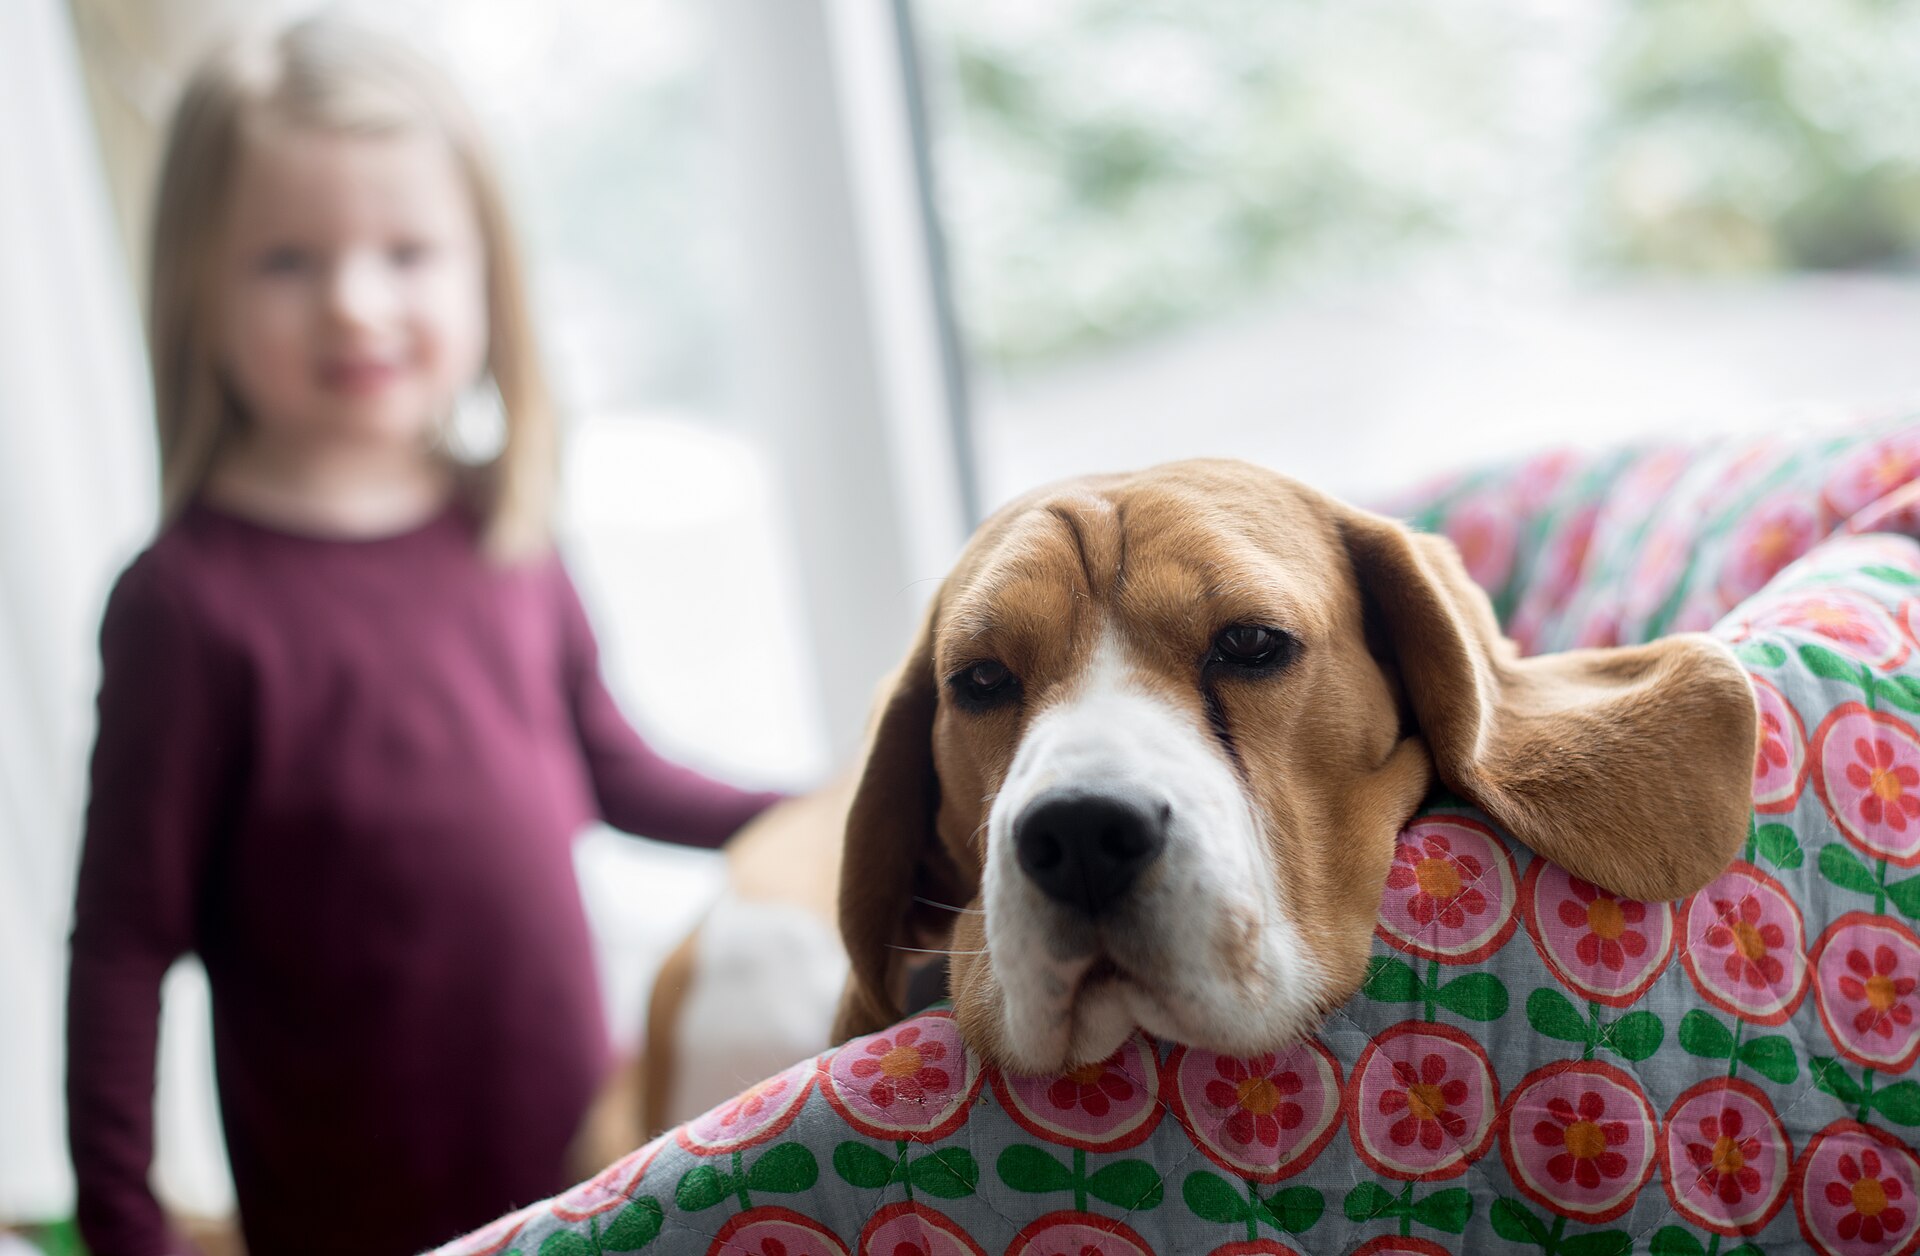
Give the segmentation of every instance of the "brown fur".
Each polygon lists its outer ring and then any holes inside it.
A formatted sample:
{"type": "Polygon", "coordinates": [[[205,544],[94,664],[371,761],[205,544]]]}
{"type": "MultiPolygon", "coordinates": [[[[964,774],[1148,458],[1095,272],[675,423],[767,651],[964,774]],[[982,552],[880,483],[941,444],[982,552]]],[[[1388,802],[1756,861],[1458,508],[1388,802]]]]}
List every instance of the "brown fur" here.
{"type": "MultiPolygon", "coordinates": [[[[1211,693],[1226,749],[1264,819],[1271,868],[1302,936],[1331,975],[1330,1003],[1351,996],[1362,977],[1395,838],[1437,776],[1539,852],[1613,892],[1648,900],[1683,897],[1719,873],[1745,838],[1756,715],[1747,679],[1724,646],[1694,634],[1631,648],[1521,659],[1446,540],[1418,534],[1246,463],[1198,461],[1068,483],[1018,499],[984,524],[939,592],[884,703],[849,818],[839,913],[853,968],[836,1026],[841,1037],[882,1028],[900,1015],[909,947],[952,947],[950,986],[962,1032],[988,1057],[1001,1060],[994,958],[985,952],[984,917],[932,909],[914,898],[979,909],[986,817],[1031,719],[1074,691],[1100,632],[1120,635],[1135,676],[1203,727],[1214,727],[1198,664],[1219,629],[1246,621],[1286,627],[1305,647],[1281,678],[1220,683],[1211,693]],[[983,713],[961,712],[946,694],[945,677],[985,658],[1004,664],[1022,683],[1019,704],[983,713]]],[[[1247,923],[1222,921],[1217,954],[1234,972],[1247,923]]]]}

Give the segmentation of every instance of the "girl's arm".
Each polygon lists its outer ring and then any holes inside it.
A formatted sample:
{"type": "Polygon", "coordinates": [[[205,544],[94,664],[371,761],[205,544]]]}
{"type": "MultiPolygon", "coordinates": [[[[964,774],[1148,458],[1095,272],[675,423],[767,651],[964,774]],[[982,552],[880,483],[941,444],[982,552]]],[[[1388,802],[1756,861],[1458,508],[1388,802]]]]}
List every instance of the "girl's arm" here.
{"type": "Polygon", "coordinates": [[[574,719],[602,819],[623,831],[687,845],[714,848],[768,806],[785,796],[777,792],[745,791],[710,778],[658,755],[629,725],[602,682],[597,644],[573,584],[556,560],[556,588],[562,618],[566,676],[574,719]]]}
{"type": "Polygon", "coordinates": [[[125,572],[109,600],[101,632],[102,673],[88,810],[76,896],[68,994],[67,1059],[68,1132],[78,1187],[78,1220],[85,1243],[102,1256],[144,1256],[180,1250],[148,1185],[160,982],[171,963],[192,947],[204,862],[223,796],[231,796],[240,746],[237,726],[225,717],[232,690],[209,660],[205,635],[195,630],[150,555],[125,572]]]}

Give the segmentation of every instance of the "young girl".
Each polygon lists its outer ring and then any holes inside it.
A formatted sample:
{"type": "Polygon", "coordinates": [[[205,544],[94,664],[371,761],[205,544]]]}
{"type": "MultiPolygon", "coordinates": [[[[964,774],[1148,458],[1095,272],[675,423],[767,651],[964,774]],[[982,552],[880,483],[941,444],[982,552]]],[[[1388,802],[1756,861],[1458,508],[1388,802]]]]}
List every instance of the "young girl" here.
{"type": "Polygon", "coordinates": [[[713,847],[774,799],[724,787],[659,758],[630,730],[602,685],[589,623],[545,535],[555,433],[501,197],[469,117],[429,67],[377,38],[319,19],[221,54],[196,74],[171,125],[153,237],[151,332],[165,518],[158,537],[118,580],[103,621],[99,726],[72,944],[68,1095],[82,1234],[95,1256],[164,1253],[172,1242],[148,1185],[158,984],[178,955],[197,952],[209,973],[222,1114],[248,1248],[255,1254],[415,1252],[561,1187],[563,1152],[606,1066],[607,1038],[568,839],[593,816],[635,833],[713,847]],[[465,470],[445,451],[455,396],[484,378],[500,393],[508,427],[504,453],[465,470]]]}

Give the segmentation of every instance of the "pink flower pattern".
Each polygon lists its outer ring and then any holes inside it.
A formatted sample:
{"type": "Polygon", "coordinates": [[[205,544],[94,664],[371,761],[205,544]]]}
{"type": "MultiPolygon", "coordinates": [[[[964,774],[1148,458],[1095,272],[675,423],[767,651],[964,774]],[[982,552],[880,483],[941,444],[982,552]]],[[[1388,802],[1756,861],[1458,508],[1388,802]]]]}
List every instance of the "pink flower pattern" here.
{"type": "Polygon", "coordinates": [[[1515,890],[1512,856],[1504,842],[1480,821],[1466,817],[1432,816],[1418,819],[1399,835],[1385,884],[1379,929],[1381,937],[1399,949],[1447,963],[1471,963],[1493,953],[1512,932],[1515,890]]]}
{"type": "Polygon", "coordinates": [[[1793,1149],[1779,1118],[1766,1094],[1746,1080],[1721,1077],[1705,1079],[1682,1093],[1667,1114],[1662,1158],[1666,1190],[1675,1208],[1696,1224],[1727,1237],[1758,1234],[1785,1202],[1793,1149]]]}
{"type": "Polygon", "coordinates": [[[1656,1127],[1653,1110],[1637,1082],[1615,1066],[1598,1060],[1548,1064],[1526,1077],[1508,1098],[1501,1119],[1502,1153],[1511,1176],[1524,1195],[1555,1213],[1588,1222],[1606,1221],[1624,1212],[1653,1169],[1656,1127]]]}
{"type": "Polygon", "coordinates": [[[1164,1066],[1176,1116],[1202,1150],[1219,1165],[1240,1176],[1271,1182],[1298,1172],[1331,1139],[1340,1119],[1341,1085],[1338,1068],[1324,1046],[1308,1041],[1282,1053],[1240,1058],[1178,1047],[1164,1066]]]}
{"type": "Polygon", "coordinates": [[[1483,1048],[1470,1036],[1447,1025],[1410,1022],[1374,1036],[1357,1061],[1346,1102],[1355,1150],[1378,1172],[1394,1178],[1445,1178],[1463,1172],[1491,1140],[1499,1105],[1497,1085],[1483,1048]]]}
{"type": "Polygon", "coordinates": [[[1920,1243],[1920,1205],[1915,1202],[1916,1177],[1920,1174],[1912,1149],[1888,1131],[1841,1118],[1816,1134],[1794,1169],[1793,1195],[1800,1231],[1809,1249],[1825,1256],[1856,1256],[1860,1253],[1911,1253],[1920,1243]]]}
{"type": "Polygon", "coordinates": [[[1015,1122],[1037,1137],[1089,1151],[1113,1151],[1136,1145],[1150,1135],[1162,1113],[1159,1061],[1152,1043],[1138,1034],[1105,1060],[1048,1079],[993,1075],[992,1084],[997,1096],[1015,1122]]]}
{"type": "Polygon", "coordinates": [[[1766,814],[1790,813],[1803,791],[1809,763],[1805,733],[1798,715],[1775,685],[1755,675],[1752,679],[1760,720],[1760,743],[1756,756],[1753,786],[1755,812],[1766,814]]]}
{"type": "Polygon", "coordinates": [[[1739,860],[1683,907],[1687,945],[1682,948],[1683,964],[1698,990],[1711,1004],[1755,1024],[1782,1025],[1805,997],[1808,967],[1803,928],[1796,905],[1778,881],[1751,864],[1739,860]]]}
{"type": "Polygon", "coordinates": [[[1866,856],[1905,866],[1920,864],[1920,738],[1902,718],[1849,701],[1834,709],[1815,731],[1813,750],[1815,792],[1843,835],[1866,856]]]}
{"type": "Polygon", "coordinates": [[[963,1124],[967,1107],[984,1082],[979,1059],[962,1044],[950,1012],[937,1010],[923,1013],[885,1031],[851,1041],[818,1061],[818,1077],[830,1106],[850,1124],[875,1138],[936,1137],[963,1124]]]}
{"type": "Polygon", "coordinates": [[[1847,1241],[1859,1240],[1869,1244],[1878,1244],[1890,1233],[1897,1233],[1906,1226],[1906,1190],[1898,1178],[1885,1173],[1880,1156],[1870,1147],[1855,1156],[1843,1153],[1838,1160],[1839,1181],[1828,1183],[1825,1192],[1828,1203],[1844,1210],[1836,1228],[1840,1238],[1847,1241]]]}
{"type": "Polygon", "coordinates": [[[1611,1006],[1625,1006],[1637,1000],[1672,960],[1674,934],[1672,905],[1622,899],[1537,857],[1523,878],[1520,897],[1530,936],[1554,975],[1582,997],[1611,1006]]]}
{"type": "Polygon", "coordinates": [[[922,1103],[929,1094],[950,1088],[952,1074],[939,1064],[947,1055],[946,1046],[938,1041],[920,1042],[921,1033],[918,1027],[910,1025],[899,1029],[893,1036],[877,1035],[863,1045],[864,1058],[855,1058],[849,1070],[854,1077],[868,1082],[867,1096],[875,1106],[884,1109],[901,1100],[912,1105],[922,1103]]]}
{"type": "Polygon", "coordinates": [[[1920,1054],[1920,1017],[1916,1017],[1916,985],[1920,983],[1920,940],[1905,926],[1886,917],[1854,911],[1839,918],[1822,935],[1814,950],[1814,988],[1822,1022],[1841,1056],[1860,1064],[1888,1072],[1907,1069],[1920,1054]]]}

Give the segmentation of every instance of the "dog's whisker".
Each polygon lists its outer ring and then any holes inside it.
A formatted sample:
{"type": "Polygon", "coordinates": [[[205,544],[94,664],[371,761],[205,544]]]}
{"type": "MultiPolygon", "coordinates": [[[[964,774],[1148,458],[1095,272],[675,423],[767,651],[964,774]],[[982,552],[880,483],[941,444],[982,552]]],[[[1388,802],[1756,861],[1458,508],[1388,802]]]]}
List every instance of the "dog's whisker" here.
{"type": "Polygon", "coordinates": [[[926,905],[957,913],[968,914],[985,915],[984,910],[956,906],[920,896],[914,895],[913,901],[926,905]]]}
{"type": "Polygon", "coordinates": [[[899,951],[923,954],[956,956],[965,955],[980,955],[988,953],[985,948],[974,950],[956,950],[912,947],[895,944],[889,944],[889,948],[899,951]]]}

